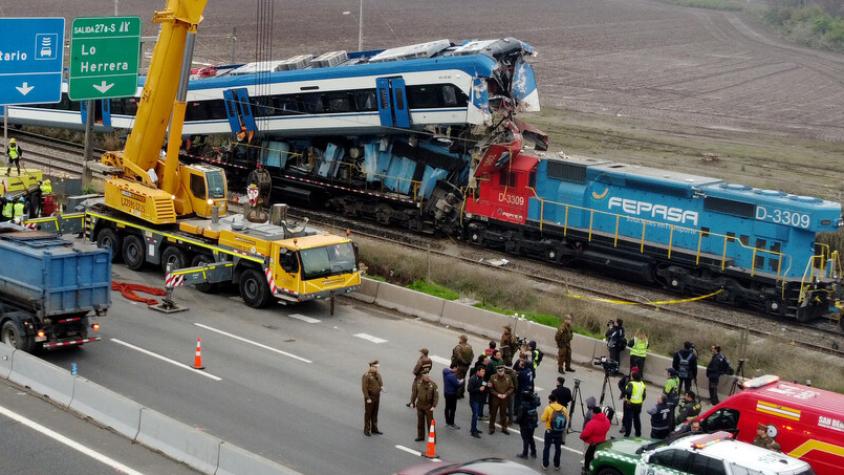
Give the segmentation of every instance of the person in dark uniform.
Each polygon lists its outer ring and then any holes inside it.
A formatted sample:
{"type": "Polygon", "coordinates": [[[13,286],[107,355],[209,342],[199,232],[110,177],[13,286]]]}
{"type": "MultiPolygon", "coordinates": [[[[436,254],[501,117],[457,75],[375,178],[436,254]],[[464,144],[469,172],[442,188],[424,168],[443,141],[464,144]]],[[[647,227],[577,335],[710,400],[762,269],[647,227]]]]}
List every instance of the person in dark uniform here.
{"type": "Polygon", "coordinates": [[[429,350],[426,348],[420,348],[420,356],[413,370],[414,378],[412,385],[410,402],[406,404],[407,407],[411,407],[416,397],[416,387],[422,375],[430,373],[433,363],[429,355],[429,350]]]}
{"type": "Polygon", "coordinates": [[[610,320],[608,323],[608,328],[605,334],[610,359],[620,363],[621,353],[627,345],[627,343],[622,319],[614,320],[610,320]]]}
{"type": "Polygon", "coordinates": [[[413,404],[417,411],[417,438],[414,440],[418,442],[424,441],[427,432],[433,420],[433,414],[438,402],[438,386],[433,382],[428,374],[423,374],[417,386],[416,395],[416,399],[413,404]]]}
{"type": "Polygon", "coordinates": [[[706,371],[708,381],[710,401],[713,406],[719,404],[718,393],[718,389],[720,378],[723,374],[731,375],[733,371],[726,357],[721,352],[721,347],[717,345],[711,345],[712,357],[706,371]]]}
{"type": "Polygon", "coordinates": [[[695,345],[687,340],[684,344],[684,348],[676,352],[673,357],[672,366],[677,373],[681,383],[680,388],[681,392],[692,390],[692,383],[697,379],[698,364],[697,355],[695,349],[695,345]]]}
{"type": "Polygon", "coordinates": [[[568,313],[555,334],[555,339],[558,349],[558,372],[563,374],[567,371],[572,372],[576,371],[571,366],[571,359],[572,353],[571,346],[571,342],[573,338],[572,315],[568,313]]]}
{"type": "Polygon", "coordinates": [[[505,365],[509,367],[513,364],[512,362],[515,352],[518,347],[515,337],[512,333],[512,329],[510,325],[506,325],[502,327],[504,330],[501,336],[499,344],[500,350],[502,353],[502,358],[505,365]]]}
{"type": "Polygon", "coordinates": [[[380,398],[380,394],[383,389],[383,381],[381,376],[378,371],[379,364],[377,360],[369,362],[369,368],[362,378],[362,391],[364,396],[365,406],[364,429],[363,431],[366,436],[373,434],[383,434],[379,431],[377,423],[380,398]]]}

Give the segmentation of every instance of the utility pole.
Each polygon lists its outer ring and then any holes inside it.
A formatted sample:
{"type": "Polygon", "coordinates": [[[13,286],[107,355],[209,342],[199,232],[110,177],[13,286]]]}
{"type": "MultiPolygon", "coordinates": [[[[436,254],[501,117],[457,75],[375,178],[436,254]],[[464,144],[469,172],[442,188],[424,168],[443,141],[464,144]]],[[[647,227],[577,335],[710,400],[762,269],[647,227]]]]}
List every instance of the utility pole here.
{"type": "Polygon", "coordinates": [[[92,150],[92,130],[94,122],[94,108],[95,100],[88,100],[86,103],[86,116],[84,142],[83,168],[82,181],[83,194],[89,191],[91,180],[91,172],[88,163],[92,150]]]}
{"type": "Polygon", "coordinates": [[[358,51],[363,51],[363,10],[364,0],[360,0],[359,9],[359,23],[358,46],[358,51]]]}
{"type": "Polygon", "coordinates": [[[236,60],[236,46],[237,40],[236,27],[233,27],[233,28],[231,36],[231,57],[230,62],[231,64],[235,64],[236,60]]]}
{"type": "Polygon", "coordinates": [[[115,17],[119,16],[119,0],[114,0],[114,15],[115,17]]]}

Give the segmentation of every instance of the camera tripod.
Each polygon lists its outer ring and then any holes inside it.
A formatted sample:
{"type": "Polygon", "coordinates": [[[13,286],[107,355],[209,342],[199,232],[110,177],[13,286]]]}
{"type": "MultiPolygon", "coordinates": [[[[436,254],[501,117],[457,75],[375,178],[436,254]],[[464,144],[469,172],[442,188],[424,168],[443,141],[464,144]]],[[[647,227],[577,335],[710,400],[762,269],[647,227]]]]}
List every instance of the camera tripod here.
{"type": "Polygon", "coordinates": [[[603,407],[605,399],[606,393],[609,392],[610,398],[610,405],[613,410],[613,417],[610,423],[615,423],[616,419],[617,410],[616,408],[614,395],[612,389],[612,385],[610,381],[610,372],[605,369],[605,375],[602,386],[602,390],[600,396],[599,402],[599,406],[603,407]]]}
{"type": "Polygon", "coordinates": [[[574,385],[572,393],[572,400],[569,409],[569,423],[567,429],[567,433],[580,432],[573,429],[573,423],[574,410],[578,402],[580,403],[581,415],[584,421],[586,420],[586,413],[584,405],[582,393],[580,387],[581,380],[574,378],[574,385]]]}
{"type": "Polygon", "coordinates": [[[744,364],[746,360],[744,358],[740,358],[735,372],[735,376],[730,388],[729,395],[732,395],[738,390],[739,382],[745,379],[744,372],[744,364]]]}

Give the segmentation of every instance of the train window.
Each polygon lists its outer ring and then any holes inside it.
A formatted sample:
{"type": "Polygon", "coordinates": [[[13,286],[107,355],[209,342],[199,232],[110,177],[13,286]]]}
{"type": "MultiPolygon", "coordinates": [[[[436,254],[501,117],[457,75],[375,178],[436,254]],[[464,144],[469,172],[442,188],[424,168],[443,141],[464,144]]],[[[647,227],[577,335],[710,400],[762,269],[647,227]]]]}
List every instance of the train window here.
{"type": "Polygon", "coordinates": [[[457,94],[455,86],[451,85],[443,85],[442,88],[442,92],[443,104],[446,106],[458,106],[457,94]]]}
{"type": "Polygon", "coordinates": [[[529,176],[529,187],[531,188],[535,188],[536,186],[536,171],[532,171],[529,176]]]}
{"type": "Polygon", "coordinates": [[[558,161],[549,160],[547,167],[547,177],[559,180],[563,180],[578,183],[585,183],[586,179],[586,168],[582,166],[563,163],[558,161]]]}
{"type": "Polygon", "coordinates": [[[298,105],[295,96],[283,95],[274,96],[275,115],[290,115],[298,113],[299,111],[298,105]]]}
{"type": "Polygon", "coordinates": [[[335,113],[352,112],[352,102],[349,96],[346,92],[333,92],[331,93],[324,93],[323,98],[325,108],[328,112],[335,113]]]}
{"type": "Polygon", "coordinates": [[[755,205],[751,204],[732,200],[713,197],[706,197],[704,200],[704,209],[708,211],[728,214],[748,218],[755,218],[755,205]]]}
{"type": "Polygon", "coordinates": [[[138,102],[137,98],[132,97],[125,99],[124,107],[124,114],[131,116],[135,116],[137,112],[138,102]]]}
{"type": "Polygon", "coordinates": [[[727,238],[727,242],[734,242],[735,240],[735,233],[733,232],[727,232],[726,234],[727,238]]]}
{"type": "Polygon", "coordinates": [[[256,117],[265,117],[274,115],[273,98],[270,96],[262,96],[251,99],[253,111],[253,115],[256,117]]]}
{"type": "Polygon", "coordinates": [[[354,97],[355,105],[357,111],[373,111],[377,110],[376,98],[374,89],[367,90],[361,90],[352,92],[354,97]]]}
{"type": "Polygon", "coordinates": [[[110,113],[113,115],[123,115],[124,108],[122,99],[112,99],[110,106],[110,113]]]}
{"type": "Polygon", "coordinates": [[[198,101],[194,101],[187,104],[185,120],[188,121],[194,121],[207,120],[207,112],[204,106],[203,102],[198,101]]]}
{"type": "MultiPolygon", "coordinates": [[[[779,269],[780,256],[777,254],[769,254],[769,267],[771,271],[778,271],[779,269]]],[[[771,244],[770,250],[774,253],[779,253],[781,248],[781,242],[775,242],[771,244]]]]}
{"type": "Polygon", "coordinates": [[[398,110],[403,110],[405,109],[404,100],[404,94],[402,89],[395,89],[394,92],[395,92],[396,106],[398,110]]]}
{"type": "Polygon", "coordinates": [[[206,102],[206,107],[208,119],[213,120],[227,119],[227,114],[225,106],[225,103],[223,99],[218,99],[220,100],[203,101],[206,102]]]}
{"type": "Polygon", "coordinates": [[[516,187],[516,174],[506,171],[502,171],[499,176],[500,178],[500,186],[516,187]]]}
{"type": "Polygon", "coordinates": [[[700,231],[701,233],[701,237],[708,237],[710,234],[710,228],[706,227],[702,227],[700,231]]]}
{"type": "MultiPolygon", "coordinates": [[[[765,253],[761,253],[757,251],[757,254],[754,260],[754,267],[760,269],[764,267],[765,257],[765,253]]],[[[757,239],[755,247],[759,250],[763,250],[766,248],[767,244],[766,240],[762,239],[757,239]]]]}
{"type": "Polygon", "coordinates": [[[740,237],[739,239],[742,245],[747,246],[749,245],[749,236],[745,235],[740,235],[740,237]]]}
{"type": "Polygon", "coordinates": [[[322,93],[310,93],[308,94],[303,94],[298,96],[300,100],[301,108],[302,111],[307,114],[318,114],[323,112],[322,97],[322,93]]]}

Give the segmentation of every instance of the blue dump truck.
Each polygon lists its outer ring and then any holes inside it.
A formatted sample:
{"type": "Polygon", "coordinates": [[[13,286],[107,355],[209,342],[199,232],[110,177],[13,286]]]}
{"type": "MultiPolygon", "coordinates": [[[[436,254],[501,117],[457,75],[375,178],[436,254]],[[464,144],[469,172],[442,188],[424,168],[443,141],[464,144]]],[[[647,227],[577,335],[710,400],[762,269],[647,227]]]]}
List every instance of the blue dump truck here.
{"type": "Polygon", "coordinates": [[[110,251],[87,244],[65,240],[54,234],[27,230],[16,226],[4,225],[0,230],[0,337],[3,343],[25,351],[76,346],[101,339],[96,335],[100,324],[92,322],[92,317],[104,316],[111,304],[111,264],[110,251]]]}

